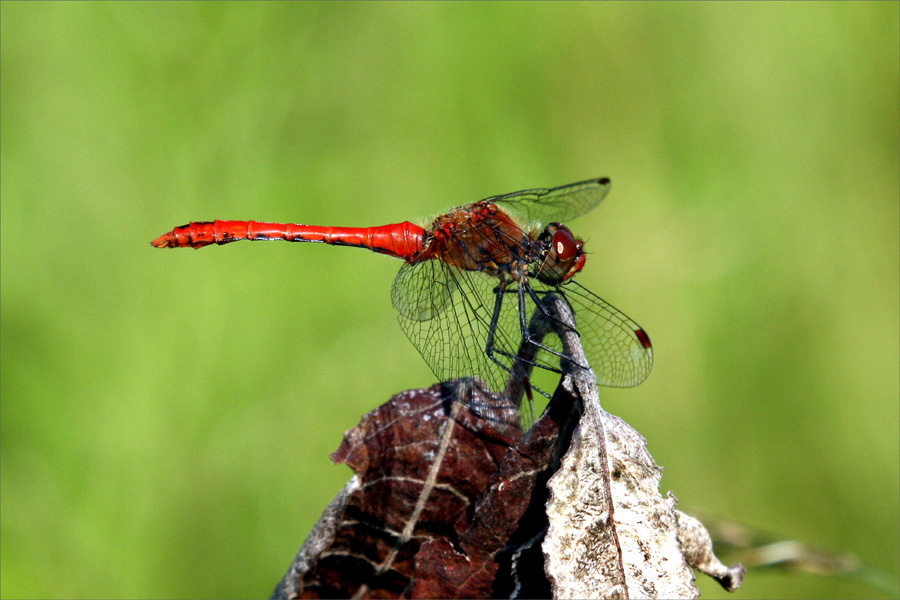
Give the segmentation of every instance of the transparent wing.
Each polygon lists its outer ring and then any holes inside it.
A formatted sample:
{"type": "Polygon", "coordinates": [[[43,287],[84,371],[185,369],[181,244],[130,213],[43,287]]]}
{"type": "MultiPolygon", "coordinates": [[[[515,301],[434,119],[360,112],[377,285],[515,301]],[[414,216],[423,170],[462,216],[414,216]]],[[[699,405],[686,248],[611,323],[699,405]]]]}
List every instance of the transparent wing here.
{"type": "MultiPolygon", "coordinates": [[[[510,282],[502,293],[498,293],[499,280],[479,272],[463,271],[438,259],[404,265],[393,282],[392,295],[401,328],[439,379],[445,381],[456,378],[478,377],[490,391],[503,392],[516,358],[528,345],[523,346],[522,325],[517,282],[510,282]],[[427,310],[410,310],[419,304],[408,299],[415,296],[429,298],[427,310]]],[[[538,297],[551,292],[564,296],[574,312],[581,343],[599,384],[611,387],[632,387],[641,383],[651,372],[653,356],[649,338],[639,325],[599,297],[575,282],[569,282],[559,290],[531,279],[529,283],[538,297]]],[[[531,363],[537,368],[559,372],[563,345],[556,335],[550,334],[533,344],[531,363]]],[[[527,324],[538,309],[531,294],[525,293],[522,298],[527,324]]]]}
{"type": "MultiPolygon", "coordinates": [[[[392,287],[392,303],[399,312],[401,318],[413,322],[427,322],[447,311],[448,307],[459,293],[455,275],[443,261],[433,259],[420,262],[405,264],[395,278],[392,287]]],[[[418,344],[414,343],[418,349],[418,344]]]]}
{"type": "Polygon", "coordinates": [[[596,207],[606,197],[611,185],[609,178],[599,178],[571,184],[550,189],[537,189],[525,190],[485,199],[506,210],[521,223],[540,229],[552,222],[566,222],[584,214],[596,207]]]}
{"type": "Polygon", "coordinates": [[[576,315],[576,324],[581,343],[599,384],[610,387],[633,387],[644,381],[651,371],[653,358],[649,337],[639,325],[602,299],[574,281],[569,281],[561,290],[576,315]]]}
{"type": "MultiPolygon", "coordinates": [[[[439,379],[445,381],[456,378],[478,377],[490,391],[503,392],[523,341],[517,282],[509,282],[503,292],[498,292],[501,281],[482,272],[461,270],[437,259],[403,265],[392,286],[392,300],[399,313],[398,318],[401,328],[439,379]],[[410,299],[415,297],[429,298],[423,302],[410,299]]],[[[559,358],[541,349],[534,361],[539,368],[559,369],[559,358]]],[[[527,293],[523,297],[527,322],[537,307],[527,293]]]]}

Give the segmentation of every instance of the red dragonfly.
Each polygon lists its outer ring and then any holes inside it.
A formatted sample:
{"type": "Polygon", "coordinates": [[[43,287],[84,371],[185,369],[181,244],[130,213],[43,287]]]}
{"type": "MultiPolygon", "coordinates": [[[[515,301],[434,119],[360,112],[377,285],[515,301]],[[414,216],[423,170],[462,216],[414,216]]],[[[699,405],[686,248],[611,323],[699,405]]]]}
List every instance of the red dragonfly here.
{"type": "MultiPolygon", "coordinates": [[[[604,199],[610,188],[610,179],[600,178],[549,189],[531,189],[485,199],[456,209],[436,218],[427,230],[409,222],[368,228],[332,227],[240,221],[191,222],[153,240],[153,247],[200,247],[243,240],[279,240],[323,243],[366,248],[405,260],[392,285],[392,303],[399,313],[399,325],[439,379],[478,378],[491,390],[502,392],[523,349],[532,344],[532,366],[560,373],[560,359],[569,358],[557,336],[536,340],[528,330],[528,317],[543,308],[539,298],[550,292],[565,299],[577,319],[577,329],[588,360],[601,386],[632,387],[644,381],[652,367],[652,351],[649,337],[635,322],[572,279],[586,264],[583,242],[561,223],[587,213],[604,199]]],[[[577,365],[587,374],[588,365],[577,365]]]]}

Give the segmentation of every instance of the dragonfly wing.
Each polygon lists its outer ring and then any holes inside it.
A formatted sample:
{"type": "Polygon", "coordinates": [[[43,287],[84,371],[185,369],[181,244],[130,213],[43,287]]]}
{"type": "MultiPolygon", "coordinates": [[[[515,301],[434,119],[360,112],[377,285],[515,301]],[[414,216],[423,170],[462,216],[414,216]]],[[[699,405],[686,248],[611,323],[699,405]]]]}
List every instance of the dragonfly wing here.
{"type": "Polygon", "coordinates": [[[649,338],[640,326],[618,310],[576,282],[572,281],[565,285],[562,291],[576,314],[577,329],[588,360],[600,385],[611,387],[633,387],[644,381],[652,369],[653,356],[649,338]]]}
{"type": "MultiPolygon", "coordinates": [[[[490,391],[500,392],[504,390],[522,343],[522,333],[516,281],[509,283],[498,299],[499,279],[481,272],[463,270],[436,258],[417,263],[408,263],[401,268],[392,287],[393,302],[399,313],[398,320],[401,328],[439,379],[445,381],[456,378],[478,377],[490,391]]],[[[541,350],[534,361],[538,367],[559,370],[559,358],[541,350]]],[[[526,314],[530,318],[537,308],[527,293],[524,297],[526,314]]]]}
{"type": "Polygon", "coordinates": [[[392,286],[392,300],[399,313],[398,318],[401,328],[439,379],[444,382],[455,378],[478,377],[493,391],[502,391],[505,380],[505,375],[497,370],[485,354],[485,346],[490,327],[494,302],[492,290],[499,281],[481,273],[463,271],[437,258],[403,265],[392,286]]]}
{"type": "Polygon", "coordinates": [[[566,222],[584,214],[596,207],[608,194],[611,184],[609,178],[599,178],[566,185],[550,189],[530,189],[485,199],[507,211],[524,225],[526,224],[538,230],[552,222],[566,222]]]}
{"type": "Polygon", "coordinates": [[[443,261],[431,259],[406,264],[401,268],[392,285],[392,304],[399,311],[401,318],[414,322],[422,322],[431,320],[446,310],[458,288],[457,284],[443,261]]]}

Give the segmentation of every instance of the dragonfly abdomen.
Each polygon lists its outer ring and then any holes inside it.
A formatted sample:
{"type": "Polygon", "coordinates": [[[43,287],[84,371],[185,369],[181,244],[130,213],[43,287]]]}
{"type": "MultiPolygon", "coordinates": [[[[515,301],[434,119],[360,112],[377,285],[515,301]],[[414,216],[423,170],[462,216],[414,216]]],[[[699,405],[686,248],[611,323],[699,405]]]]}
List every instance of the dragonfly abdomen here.
{"type": "Polygon", "coordinates": [[[194,222],[176,228],[153,241],[152,245],[159,248],[172,247],[190,247],[195,249],[214,244],[221,245],[241,240],[262,241],[282,240],[296,242],[313,242],[360,247],[408,260],[421,250],[425,230],[409,222],[368,228],[314,226],[301,224],[285,224],[249,221],[227,221],[217,220],[210,222],[194,222]]]}

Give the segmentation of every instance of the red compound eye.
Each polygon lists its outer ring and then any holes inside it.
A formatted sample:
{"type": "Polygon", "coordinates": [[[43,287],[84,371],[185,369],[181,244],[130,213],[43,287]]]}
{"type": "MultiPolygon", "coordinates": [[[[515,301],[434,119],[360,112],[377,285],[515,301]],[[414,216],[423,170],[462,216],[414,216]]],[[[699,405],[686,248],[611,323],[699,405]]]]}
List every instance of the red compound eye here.
{"type": "Polygon", "coordinates": [[[569,229],[565,227],[561,227],[554,233],[552,241],[553,247],[559,260],[567,260],[575,256],[578,250],[578,246],[574,237],[569,229]]]}

